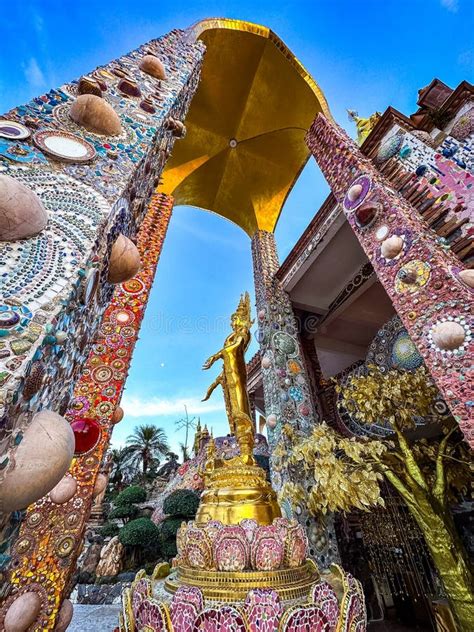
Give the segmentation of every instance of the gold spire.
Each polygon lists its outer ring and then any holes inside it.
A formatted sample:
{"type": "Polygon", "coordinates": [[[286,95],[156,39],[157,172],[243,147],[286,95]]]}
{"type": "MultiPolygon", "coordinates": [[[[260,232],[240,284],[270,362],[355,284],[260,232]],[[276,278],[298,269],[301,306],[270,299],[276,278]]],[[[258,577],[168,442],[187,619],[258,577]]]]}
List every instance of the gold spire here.
{"type": "Polygon", "coordinates": [[[381,116],[381,113],[377,111],[368,118],[359,117],[357,111],[348,109],[347,111],[349,116],[349,119],[355,122],[357,129],[357,141],[359,145],[361,145],[373,129],[377,123],[381,116]]]}

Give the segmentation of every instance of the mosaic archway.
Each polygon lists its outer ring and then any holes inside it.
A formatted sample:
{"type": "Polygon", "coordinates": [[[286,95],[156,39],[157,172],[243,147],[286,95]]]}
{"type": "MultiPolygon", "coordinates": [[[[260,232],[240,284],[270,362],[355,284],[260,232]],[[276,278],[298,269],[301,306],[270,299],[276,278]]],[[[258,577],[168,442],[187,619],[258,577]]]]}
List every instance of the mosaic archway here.
{"type": "MultiPolygon", "coordinates": [[[[471,340],[465,315],[469,291],[459,282],[456,260],[427,238],[407,203],[395,198],[373,166],[362,157],[353,143],[332,124],[327,104],[317,84],[279,38],[267,28],[235,20],[207,20],[186,31],[175,30],[114,61],[10,111],[0,120],[0,215],[8,220],[1,226],[0,251],[7,271],[0,281],[3,301],[0,307],[0,504],[3,532],[8,533],[9,512],[29,506],[12,554],[10,569],[2,571],[12,588],[0,608],[0,620],[20,609],[30,617],[30,630],[53,630],[67,594],[113,422],[171,212],[172,200],[212,210],[241,226],[252,239],[264,388],[271,442],[277,441],[283,421],[304,429],[319,421],[318,402],[313,401],[291,302],[274,275],[279,265],[273,231],[287,196],[309,156],[304,136],[314,117],[320,114],[308,137],[311,148],[411,336],[469,439],[473,437],[465,403],[468,391],[464,349],[471,340]],[[406,252],[395,267],[380,260],[373,234],[384,213],[393,228],[411,233],[406,252]],[[67,473],[53,432],[45,432],[41,444],[36,445],[38,415],[63,435],[63,448],[75,456],[67,473]],[[443,353],[434,329],[448,320],[460,340],[456,353],[443,353]],[[21,479],[25,462],[37,468],[21,479]],[[415,279],[416,292],[405,287],[408,278],[415,279]],[[375,207],[356,212],[369,199],[375,207]],[[42,459],[30,458],[35,449],[42,459]]],[[[336,554],[330,523],[314,534],[315,554],[326,565],[336,554]]],[[[274,472],[275,481],[283,480],[288,472],[274,472]]]]}
{"type": "Polygon", "coordinates": [[[0,212],[8,221],[0,227],[0,251],[5,262],[0,313],[0,406],[3,417],[0,432],[0,507],[3,513],[2,574],[4,600],[0,610],[0,619],[11,618],[18,609],[31,618],[31,630],[51,630],[70,608],[64,605],[94,494],[98,489],[102,459],[110,437],[122,389],[171,212],[172,197],[155,193],[167,164],[160,192],[175,192],[178,203],[190,203],[213,210],[234,221],[251,235],[258,229],[273,230],[286,197],[309,155],[303,136],[316,112],[329,112],[322,92],[299,62],[276,35],[264,27],[233,20],[207,20],[186,31],[175,30],[106,65],[8,112],[0,122],[0,212]],[[228,126],[209,138],[197,120],[205,112],[217,129],[217,111],[228,126]],[[10,512],[29,505],[16,541],[8,523],[10,512]],[[298,95],[298,107],[287,117],[281,105],[285,94],[298,95]],[[254,104],[274,83],[273,99],[267,99],[267,117],[254,104]],[[190,188],[215,198],[191,199],[190,188]],[[197,102],[187,121],[188,135],[184,122],[194,94],[197,102]],[[65,456],[75,454],[68,472],[64,467],[65,456]],[[204,166],[201,157],[203,146],[211,157],[204,166]],[[39,446],[37,429],[48,427],[39,446]],[[210,180],[203,186],[195,186],[205,173],[210,180]],[[200,83],[203,58],[208,70],[200,83]],[[25,463],[34,468],[25,480],[25,463]],[[213,182],[218,174],[220,198],[213,182]],[[15,488],[21,492],[16,498],[8,491],[15,488]],[[172,153],[175,140],[185,138],[172,153]],[[213,83],[208,102],[203,97],[213,83]],[[246,177],[253,164],[254,177],[246,177]],[[42,457],[33,460],[32,450],[42,457]],[[227,79],[232,68],[232,85],[227,79]]]}

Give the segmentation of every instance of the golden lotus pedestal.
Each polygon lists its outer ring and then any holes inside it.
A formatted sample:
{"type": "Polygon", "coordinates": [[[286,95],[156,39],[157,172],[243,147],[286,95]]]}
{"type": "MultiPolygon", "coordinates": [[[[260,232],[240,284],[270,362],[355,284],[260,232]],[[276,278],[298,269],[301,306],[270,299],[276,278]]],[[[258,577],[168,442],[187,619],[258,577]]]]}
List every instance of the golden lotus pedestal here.
{"type": "Polygon", "coordinates": [[[282,517],[276,494],[266,479],[265,472],[259,467],[255,465],[244,465],[237,461],[237,464],[215,469],[207,475],[206,487],[201,496],[201,500],[195,520],[198,525],[204,525],[210,520],[217,520],[227,525],[236,525],[245,519],[253,519],[260,525],[271,525],[275,518],[282,517]]]}
{"type": "MultiPolygon", "coordinates": [[[[247,520],[252,520],[260,527],[274,524],[275,520],[282,517],[276,494],[267,480],[265,472],[252,461],[244,461],[240,456],[224,463],[218,459],[207,459],[205,477],[205,489],[202,494],[193,529],[205,531],[207,525],[215,521],[227,526],[236,526],[247,520]]],[[[174,571],[166,580],[165,587],[168,592],[173,593],[182,585],[192,586],[200,589],[205,600],[228,603],[244,602],[250,590],[266,588],[276,590],[283,601],[306,600],[312,586],[319,578],[318,569],[312,561],[307,560],[299,566],[281,568],[274,570],[261,570],[249,569],[238,571],[227,571],[212,569],[215,563],[210,562],[209,568],[192,568],[182,558],[174,571]]]]}
{"type": "Polygon", "coordinates": [[[293,601],[307,598],[312,586],[319,578],[319,572],[316,566],[311,560],[307,560],[305,564],[296,568],[290,568],[271,571],[248,571],[230,572],[211,570],[201,570],[180,566],[165,580],[165,587],[168,592],[173,593],[182,585],[198,587],[206,600],[228,603],[243,602],[250,590],[259,588],[272,589],[277,591],[283,601],[293,601]]]}

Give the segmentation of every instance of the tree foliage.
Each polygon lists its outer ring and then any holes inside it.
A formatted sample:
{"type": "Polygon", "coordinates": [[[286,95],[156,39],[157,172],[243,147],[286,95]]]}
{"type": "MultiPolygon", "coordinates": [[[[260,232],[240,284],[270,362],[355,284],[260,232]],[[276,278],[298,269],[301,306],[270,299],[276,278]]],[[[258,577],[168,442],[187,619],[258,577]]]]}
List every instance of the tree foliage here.
{"type": "Polygon", "coordinates": [[[177,550],[176,541],[172,539],[169,539],[162,542],[162,552],[163,556],[169,560],[177,556],[177,550]]]}
{"type": "Polygon", "coordinates": [[[153,523],[151,519],[142,517],[131,521],[122,528],[121,528],[118,536],[121,543],[125,546],[133,546],[144,547],[148,546],[151,541],[160,537],[158,527],[153,523]]]}
{"type": "Polygon", "coordinates": [[[161,536],[163,540],[175,540],[178,530],[183,522],[183,518],[179,517],[167,517],[159,526],[161,536]]]}
{"type": "Polygon", "coordinates": [[[135,474],[136,468],[130,464],[130,455],[127,447],[116,449],[112,449],[110,452],[110,457],[112,465],[111,471],[109,479],[111,485],[114,490],[119,490],[132,479],[135,474]]]}
{"type": "Polygon", "coordinates": [[[119,534],[119,526],[116,524],[112,522],[106,522],[103,526],[99,528],[99,531],[100,535],[104,538],[113,537],[119,534]]]}
{"type": "Polygon", "coordinates": [[[324,423],[315,427],[312,434],[294,445],[288,450],[288,439],[294,438],[291,426],[285,426],[284,431],[287,440],[278,444],[274,451],[275,461],[285,461],[289,466],[302,471],[298,479],[302,480],[310,478],[313,483],[309,492],[299,483],[286,482],[281,491],[281,497],[289,497],[297,504],[307,504],[309,511],[314,515],[330,512],[341,511],[345,512],[355,508],[366,510],[375,505],[384,503],[380,495],[379,482],[383,477],[374,464],[374,458],[379,458],[386,450],[386,446],[378,441],[358,441],[340,436],[324,423]]]}
{"type": "Polygon", "coordinates": [[[181,516],[184,518],[190,519],[195,516],[199,505],[200,499],[199,495],[191,490],[181,489],[173,492],[166,498],[163,504],[163,512],[171,516],[181,516]]]}
{"type": "Polygon", "coordinates": [[[139,514],[139,509],[134,505],[118,505],[111,510],[108,517],[110,519],[121,519],[124,523],[131,519],[135,518],[139,514]]]}
{"type": "Polygon", "coordinates": [[[125,506],[133,504],[141,503],[146,501],[147,495],[145,489],[138,485],[134,485],[124,489],[123,491],[119,493],[114,502],[115,506],[125,506]]]}
{"type": "Polygon", "coordinates": [[[402,430],[413,429],[417,417],[429,417],[433,415],[433,405],[437,394],[437,390],[423,366],[412,372],[394,369],[384,373],[374,366],[369,366],[369,371],[367,375],[356,375],[351,377],[346,385],[335,387],[342,395],[341,402],[349,412],[363,423],[368,425],[387,420],[392,426],[396,422],[402,430]]]}
{"type": "Polygon", "coordinates": [[[183,443],[182,442],[179,444],[183,463],[187,462],[191,457],[190,448],[183,443]]]}
{"type": "Polygon", "coordinates": [[[166,456],[169,451],[169,447],[165,431],[163,429],[151,424],[144,424],[135,428],[133,434],[127,438],[127,442],[126,449],[130,464],[135,467],[140,466],[143,474],[146,475],[149,470],[154,468],[159,462],[159,456],[166,456]]]}
{"type": "Polygon", "coordinates": [[[367,375],[352,376],[344,386],[338,388],[343,406],[353,415],[368,425],[385,420],[393,431],[388,440],[382,441],[342,437],[324,423],[316,427],[309,438],[296,436],[292,427],[288,425],[283,428],[282,437],[274,453],[278,465],[293,468],[294,480],[312,479],[314,483],[308,490],[299,483],[285,483],[281,495],[288,497],[295,503],[305,503],[312,514],[330,511],[349,511],[352,507],[367,510],[370,506],[381,504],[379,482],[384,477],[393,485],[403,499],[422,532],[461,630],[470,630],[474,615],[473,577],[466,554],[458,537],[449,508],[453,495],[466,492],[470,477],[468,448],[462,441],[457,424],[450,418],[443,426],[438,425],[439,437],[428,440],[411,441],[409,435],[419,417],[431,417],[437,391],[423,367],[411,372],[393,370],[383,373],[371,366],[367,375]]]}

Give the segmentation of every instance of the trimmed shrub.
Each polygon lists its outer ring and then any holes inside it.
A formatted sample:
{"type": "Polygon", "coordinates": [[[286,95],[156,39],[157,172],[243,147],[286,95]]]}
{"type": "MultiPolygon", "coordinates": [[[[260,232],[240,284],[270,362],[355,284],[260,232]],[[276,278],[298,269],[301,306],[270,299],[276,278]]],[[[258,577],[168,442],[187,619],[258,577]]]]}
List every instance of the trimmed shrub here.
{"type": "Polygon", "coordinates": [[[118,537],[120,542],[125,546],[132,546],[145,547],[155,540],[159,541],[160,535],[158,527],[148,518],[138,518],[127,523],[124,527],[120,529],[118,537]]]}
{"type": "Polygon", "coordinates": [[[147,497],[147,492],[141,487],[137,485],[128,487],[118,494],[113,503],[117,506],[122,506],[145,502],[147,497]]]}
{"type": "Polygon", "coordinates": [[[108,517],[112,519],[130,520],[134,518],[138,515],[139,511],[138,507],[134,505],[118,505],[110,512],[108,517]]]}
{"type": "Polygon", "coordinates": [[[165,500],[163,504],[163,512],[172,516],[182,516],[186,518],[193,518],[196,514],[200,500],[200,496],[194,491],[182,489],[183,490],[177,490],[171,493],[165,500]]]}
{"type": "Polygon", "coordinates": [[[112,522],[107,522],[101,527],[98,530],[100,534],[103,538],[113,537],[119,534],[119,526],[116,524],[112,522]]]}
{"type": "Polygon", "coordinates": [[[161,523],[159,527],[161,534],[162,539],[165,540],[171,539],[175,540],[178,531],[183,521],[183,517],[173,517],[175,516],[167,518],[161,523]]]}

